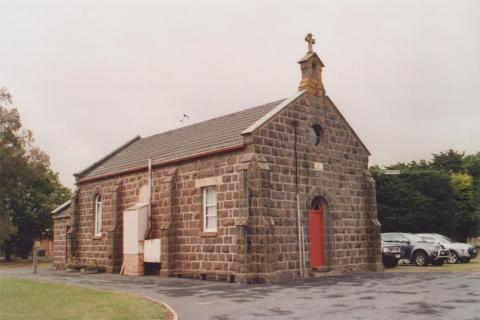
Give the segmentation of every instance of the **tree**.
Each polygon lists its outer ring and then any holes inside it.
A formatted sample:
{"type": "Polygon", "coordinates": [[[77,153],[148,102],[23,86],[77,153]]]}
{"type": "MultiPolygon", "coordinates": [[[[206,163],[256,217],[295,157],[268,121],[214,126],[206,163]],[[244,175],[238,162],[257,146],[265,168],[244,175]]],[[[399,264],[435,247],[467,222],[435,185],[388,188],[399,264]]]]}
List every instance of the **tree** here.
{"type": "Polygon", "coordinates": [[[433,161],[431,162],[431,166],[436,169],[442,170],[453,173],[458,172],[464,172],[463,159],[464,161],[465,153],[461,153],[457,152],[451,149],[448,150],[448,151],[437,154],[433,154],[433,161]]]}
{"type": "Polygon", "coordinates": [[[476,227],[476,232],[474,232],[474,236],[480,234],[480,152],[472,155],[465,156],[464,161],[464,167],[466,171],[471,175],[473,179],[472,186],[472,204],[475,209],[475,213],[474,214],[477,220],[476,227]]]}
{"type": "Polygon", "coordinates": [[[12,103],[12,97],[4,87],[0,91],[0,219],[0,223],[9,234],[3,238],[3,245],[6,259],[9,259],[13,250],[22,257],[27,257],[36,238],[40,237],[42,232],[51,225],[51,219],[50,212],[56,207],[68,199],[71,191],[59,183],[58,174],[50,169],[49,156],[33,145],[33,134],[28,130],[22,130],[20,115],[15,108],[8,110],[7,106],[12,103]]]}
{"type": "Polygon", "coordinates": [[[473,196],[473,178],[469,174],[463,173],[455,173],[450,175],[452,186],[454,191],[455,207],[455,218],[454,229],[455,235],[458,240],[465,241],[468,236],[474,235],[477,229],[478,219],[475,209],[472,196],[473,196]]]}
{"type": "MultiPolygon", "coordinates": [[[[2,235],[0,239],[0,245],[3,245],[16,231],[12,222],[12,213],[10,204],[11,200],[11,196],[17,189],[17,176],[24,172],[25,158],[24,145],[28,137],[18,131],[21,127],[19,114],[16,109],[8,110],[5,106],[12,103],[12,97],[6,88],[0,88],[0,228],[2,231],[2,235]]],[[[11,243],[8,243],[5,251],[8,253],[11,248],[11,243]]]]}
{"type": "Polygon", "coordinates": [[[16,230],[16,228],[14,227],[10,217],[6,215],[0,215],[0,247],[11,235],[15,234],[16,230]]]}
{"type": "Polygon", "coordinates": [[[467,237],[479,235],[480,229],[480,153],[465,156],[465,153],[460,153],[451,149],[434,155],[432,161],[421,160],[417,162],[399,163],[388,167],[388,169],[399,169],[402,173],[398,176],[382,175],[378,166],[372,167],[371,171],[377,181],[377,197],[379,218],[383,225],[384,231],[431,232],[438,232],[464,241],[467,237]]]}
{"type": "Polygon", "coordinates": [[[473,155],[467,155],[464,159],[464,167],[467,172],[475,178],[479,177],[480,179],[480,152],[477,153],[473,155]]]}
{"type": "Polygon", "coordinates": [[[453,191],[448,174],[431,170],[407,170],[396,176],[387,175],[376,173],[374,176],[377,187],[377,202],[378,214],[384,232],[437,232],[452,236],[453,231],[453,227],[450,222],[454,219],[454,204],[453,191]]]}

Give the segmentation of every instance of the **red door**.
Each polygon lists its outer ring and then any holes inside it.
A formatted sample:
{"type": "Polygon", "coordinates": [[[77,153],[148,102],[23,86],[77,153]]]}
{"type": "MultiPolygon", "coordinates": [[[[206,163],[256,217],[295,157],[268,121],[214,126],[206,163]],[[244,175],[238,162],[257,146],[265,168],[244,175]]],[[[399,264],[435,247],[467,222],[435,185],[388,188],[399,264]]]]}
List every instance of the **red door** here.
{"type": "Polygon", "coordinates": [[[313,210],[309,212],[309,225],[310,247],[310,259],[312,268],[316,268],[324,266],[324,249],[323,226],[323,212],[321,208],[318,210],[313,210]]]}

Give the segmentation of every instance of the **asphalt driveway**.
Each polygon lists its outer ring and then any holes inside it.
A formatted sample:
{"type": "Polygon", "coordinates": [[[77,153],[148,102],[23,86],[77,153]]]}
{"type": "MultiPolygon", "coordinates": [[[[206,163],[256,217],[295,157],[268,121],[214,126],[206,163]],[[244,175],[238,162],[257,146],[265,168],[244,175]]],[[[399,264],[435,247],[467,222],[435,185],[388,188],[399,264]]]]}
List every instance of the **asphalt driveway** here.
{"type": "Polygon", "coordinates": [[[217,282],[170,278],[166,279],[153,276],[134,278],[109,274],[89,275],[59,271],[41,270],[34,276],[28,268],[0,270],[0,276],[10,276],[77,285],[127,292],[146,296],[166,302],[175,309],[181,319],[194,319],[198,320],[211,319],[221,320],[240,319],[400,319],[480,319],[480,273],[367,273],[342,276],[317,278],[274,285],[242,285],[217,282]]]}

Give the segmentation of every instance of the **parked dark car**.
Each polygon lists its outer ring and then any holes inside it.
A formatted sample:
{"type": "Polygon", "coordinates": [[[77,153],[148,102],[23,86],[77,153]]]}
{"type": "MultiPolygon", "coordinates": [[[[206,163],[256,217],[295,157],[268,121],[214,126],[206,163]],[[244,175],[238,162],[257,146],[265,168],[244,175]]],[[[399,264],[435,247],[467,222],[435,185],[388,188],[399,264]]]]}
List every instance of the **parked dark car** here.
{"type": "Polygon", "coordinates": [[[403,256],[404,252],[402,249],[402,245],[400,243],[400,245],[388,243],[382,241],[382,262],[386,269],[387,268],[393,268],[397,266],[398,262],[403,256]]]}
{"type": "Polygon", "coordinates": [[[408,259],[410,263],[420,266],[425,266],[430,263],[437,266],[442,265],[449,256],[449,251],[440,245],[430,244],[417,236],[409,233],[382,233],[382,241],[394,244],[404,244],[408,245],[405,250],[405,259],[408,259]]]}

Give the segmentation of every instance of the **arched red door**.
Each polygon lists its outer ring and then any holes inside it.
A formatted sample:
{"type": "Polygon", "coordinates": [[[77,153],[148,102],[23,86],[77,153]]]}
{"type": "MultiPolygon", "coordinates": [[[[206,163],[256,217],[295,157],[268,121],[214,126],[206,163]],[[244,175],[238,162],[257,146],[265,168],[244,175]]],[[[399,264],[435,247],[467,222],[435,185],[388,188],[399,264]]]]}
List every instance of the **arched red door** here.
{"type": "Polygon", "coordinates": [[[323,210],[321,206],[315,210],[311,210],[309,213],[309,225],[310,247],[310,259],[312,268],[316,268],[324,266],[324,252],[323,219],[323,210]]]}

